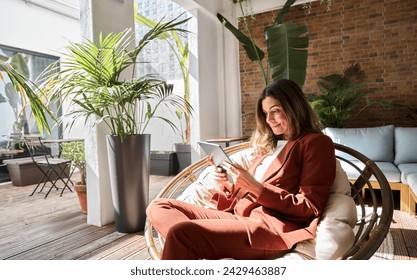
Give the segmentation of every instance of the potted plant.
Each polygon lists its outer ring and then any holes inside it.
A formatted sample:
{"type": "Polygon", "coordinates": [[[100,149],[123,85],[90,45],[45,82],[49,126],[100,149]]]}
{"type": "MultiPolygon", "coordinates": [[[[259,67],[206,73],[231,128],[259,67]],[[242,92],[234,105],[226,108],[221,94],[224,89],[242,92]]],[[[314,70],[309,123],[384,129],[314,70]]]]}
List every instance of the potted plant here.
{"type": "Polygon", "coordinates": [[[78,118],[95,118],[95,124],[104,123],[110,130],[110,135],[107,135],[107,146],[109,161],[110,179],[115,217],[116,229],[120,232],[137,232],[144,228],[146,216],[145,212],[148,202],[149,179],[150,135],[145,133],[146,128],[152,118],[159,118],[169,124],[173,129],[177,129],[176,125],[170,120],[157,114],[158,106],[167,106],[173,110],[177,107],[185,108],[190,105],[181,98],[173,93],[173,85],[168,84],[156,75],[146,75],[136,78],[134,69],[137,63],[137,57],[148,43],[162,35],[174,30],[178,32],[188,32],[178,27],[189,19],[181,20],[174,19],[165,23],[160,22],[145,34],[134,48],[129,47],[135,42],[133,31],[129,30],[114,34],[109,34],[105,37],[101,35],[98,45],[91,41],[80,43],[73,43],[68,46],[61,62],[62,70],[49,76],[43,88],[47,90],[51,102],[60,102],[64,99],[70,103],[69,110],[63,114],[63,118],[69,119],[69,127],[78,118]],[[133,69],[131,78],[124,78],[126,68],[133,69]]]}
{"type": "Polygon", "coordinates": [[[82,213],[87,214],[87,199],[86,176],[86,165],[85,156],[84,145],[83,141],[75,141],[73,142],[67,142],[61,143],[61,149],[62,147],[61,156],[64,158],[72,161],[72,168],[78,169],[80,176],[80,180],[74,184],[74,188],[77,193],[78,198],[80,206],[82,213]]]}
{"type": "Polygon", "coordinates": [[[306,95],[312,107],[315,111],[324,127],[332,127],[341,128],[346,127],[348,121],[352,119],[368,107],[375,104],[379,104],[385,107],[392,107],[387,101],[371,101],[367,99],[365,105],[364,105],[358,109],[357,107],[360,103],[361,99],[371,92],[370,90],[364,90],[361,88],[365,85],[362,83],[365,73],[361,68],[360,64],[356,63],[345,68],[342,74],[336,73],[321,77],[317,84],[321,90],[321,94],[308,94],[306,95]]]}

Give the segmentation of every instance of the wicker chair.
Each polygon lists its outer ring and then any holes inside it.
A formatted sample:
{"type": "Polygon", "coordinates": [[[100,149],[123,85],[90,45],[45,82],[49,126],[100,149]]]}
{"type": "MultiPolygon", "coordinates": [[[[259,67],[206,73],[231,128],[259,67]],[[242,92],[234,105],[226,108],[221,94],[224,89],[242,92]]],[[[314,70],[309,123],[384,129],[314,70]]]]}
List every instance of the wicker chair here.
{"type": "MultiPolygon", "coordinates": [[[[358,179],[350,181],[352,192],[351,192],[358,209],[358,218],[355,230],[355,241],[353,245],[340,259],[370,259],[378,249],[388,234],[393,215],[393,196],[388,182],[384,175],[375,163],[362,154],[348,147],[335,143],[336,155],[340,162],[350,165],[358,171],[358,179]],[[378,191],[375,191],[375,182],[371,185],[370,177],[378,183],[378,191]],[[352,158],[362,163],[360,168],[352,162],[352,158]],[[365,200],[362,191],[363,189],[367,189],[367,195],[365,200]]],[[[206,158],[202,158],[185,169],[174,177],[161,191],[157,197],[174,198],[178,197],[186,188],[196,181],[198,177],[208,165],[206,158]]],[[[149,254],[152,259],[160,259],[161,252],[163,245],[163,240],[153,227],[148,219],[145,226],[145,238],[149,254]]],[[[242,143],[225,149],[228,154],[232,155],[250,147],[247,143],[242,143]]]]}

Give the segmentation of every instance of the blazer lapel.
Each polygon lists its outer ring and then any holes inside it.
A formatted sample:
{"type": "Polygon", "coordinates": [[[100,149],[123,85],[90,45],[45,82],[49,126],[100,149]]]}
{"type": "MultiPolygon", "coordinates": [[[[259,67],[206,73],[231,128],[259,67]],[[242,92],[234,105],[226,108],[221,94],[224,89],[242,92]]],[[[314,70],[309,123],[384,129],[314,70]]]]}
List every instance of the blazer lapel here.
{"type": "Polygon", "coordinates": [[[261,182],[264,182],[279,172],[284,165],[287,160],[292,149],[295,143],[296,143],[300,140],[298,139],[294,141],[288,141],[276,158],[272,161],[270,165],[265,172],[262,178],[261,182]]]}

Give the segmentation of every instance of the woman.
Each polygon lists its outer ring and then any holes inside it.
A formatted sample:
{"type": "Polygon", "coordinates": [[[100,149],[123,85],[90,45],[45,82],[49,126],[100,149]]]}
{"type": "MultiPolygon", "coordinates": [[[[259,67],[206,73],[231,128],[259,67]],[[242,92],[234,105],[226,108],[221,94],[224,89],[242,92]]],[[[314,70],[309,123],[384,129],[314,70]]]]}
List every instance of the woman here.
{"type": "Polygon", "coordinates": [[[264,89],[257,103],[256,120],[256,129],[251,140],[256,153],[250,167],[237,164],[232,165],[225,162],[222,167],[233,178],[233,183],[229,182],[225,173],[219,167],[216,171],[216,179],[222,186],[222,191],[214,194],[213,199],[217,205],[217,210],[208,209],[172,199],[156,199],[147,208],[147,214],[153,225],[165,239],[164,248],[160,259],[218,259],[223,258],[246,259],[259,259],[276,258],[283,255],[297,243],[303,240],[314,238],[318,221],[328,199],[330,187],[334,180],[336,165],[334,147],[330,138],[322,134],[317,117],[297,84],[289,80],[283,79],[271,84],[264,89]]]}

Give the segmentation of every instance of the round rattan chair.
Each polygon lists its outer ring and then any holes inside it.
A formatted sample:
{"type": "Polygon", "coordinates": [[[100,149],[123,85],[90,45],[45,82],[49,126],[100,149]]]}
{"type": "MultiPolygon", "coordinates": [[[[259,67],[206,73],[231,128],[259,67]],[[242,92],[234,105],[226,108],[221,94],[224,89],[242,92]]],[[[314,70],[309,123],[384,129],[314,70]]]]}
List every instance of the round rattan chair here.
{"type": "MultiPolygon", "coordinates": [[[[343,165],[348,165],[356,170],[358,175],[357,180],[350,180],[352,197],[353,197],[358,209],[358,217],[355,230],[356,234],[354,243],[348,251],[339,258],[346,260],[359,260],[370,259],[378,249],[388,234],[393,215],[393,198],[389,183],[383,173],[374,162],[362,154],[351,148],[339,144],[335,144],[336,156],[343,165]],[[366,197],[362,196],[365,188],[367,191],[366,197]]],[[[205,157],[185,169],[178,174],[162,189],[156,198],[176,198],[189,186],[196,181],[199,175],[209,166],[205,157]]],[[[148,251],[151,259],[160,259],[163,244],[163,240],[156,230],[152,226],[149,220],[147,220],[144,233],[148,251]]],[[[225,149],[230,156],[249,148],[249,143],[242,143],[225,149]]]]}

